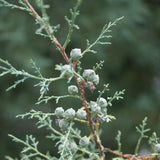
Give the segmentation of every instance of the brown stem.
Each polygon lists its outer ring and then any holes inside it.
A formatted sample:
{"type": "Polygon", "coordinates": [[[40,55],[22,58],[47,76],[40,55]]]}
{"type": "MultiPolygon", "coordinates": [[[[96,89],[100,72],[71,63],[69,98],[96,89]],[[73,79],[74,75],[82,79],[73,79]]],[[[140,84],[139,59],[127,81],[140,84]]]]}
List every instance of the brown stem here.
{"type": "MultiPolygon", "coordinates": [[[[81,96],[81,100],[83,105],[85,109],[87,114],[87,118],[89,123],[89,127],[93,136],[97,147],[99,148],[100,152],[101,159],[103,160],[105,159],[104,148],[102,144],[101,145],[101,141],[97,132],[96,131],[95,127],[95,123],[92,119],[89,108],[88,108],[85,97],[85,88],[83,86],[83,82],[78,82],[77,78],[75,75],[74,77],[78,85],[80,92],[81,96]]],[[[77,61],[74,61],[73,64],[73,68],[75,72],[75,68],[77,61]]]]}
{"type": "Polygon", "coordinates": [[[128,160],[156,160],[157,156],[155,156],[151,154],[146,155],[142,156],[135,157],[134,155],[128,154],[121,154],[114,151],[108,148],[105,148],[105,150],[111,153],[120,157],[126,158],[128,160]]]}
{"type": "Polygon", "coordinates": [[[51,33],[49,29],[46,25],[45,23],[40,16],[35,10],[29,2],[28,0],[23,0],[30,9],[31,10],[33,15],[34,15],[34,17],[40,21],[41,25],[43,25],[45,29],[47,34],[53,39],[52,43],[56,45],[56,46],[61,52],[66,62],[69,64],[69,60],[64,48],[64,47],[61,46],[61,45],[55,36],[51,33]]]}
{"type": "Polygon", "coordinates": [[[100,151],[100,153],[101,159],[102,159],[104,160],[105,156],[104,152],[104,148],[102,144],[101,145],[101,141],[98,134],[95,129],[94,121],[93,121],[91,116],[90,111],[88,108],[85,97],[85,90],[83,86],[80,82],[77,82],[78,86],[80,90],[81,98],[82,103],[86,111],[89,124],[89,127],[94,138],[96,144],[100,151]]]}
{"type": "MultiPolygon", "coordinates": [[[[84,106],[87,113],[88,123],[89,121],[89,127],[94,138],[96,144],[100,151],[100,155],[102,160],[104,160],[105,159],[104,148],[102,144],[101,145],[101,141],[98,134],[95,129],[94,124],[94,122],[91,117],[90,110],[88,108],[85,97],[85,88],[84,88],[82,83],[78,82],[77,78],[75,75],[74,77],[78,85],[80,92],[81,96],[81,100],[83,105],[84,106]]],[[[67,55],[65,51],[65,48],[62,46],[61,45],[55,36],[53,35],[52,34],[49,29],[46,25],[45,23],[39,15],[32,6],[29,2],[28,0],[23,0],[30,9],[31,10],[33,15],[34,15],[34,17],[40,21],[41,25],[43,25],[45,29],[47,34],[53,39],[52,43],[56,45],[56,46],[61,52],[67,64],[68,63],[69,65],[69,60],[67,55]]],[[[75,67],[77,62],[75,61],[73,64],[73,68],[75,71],[75,67]]]]}

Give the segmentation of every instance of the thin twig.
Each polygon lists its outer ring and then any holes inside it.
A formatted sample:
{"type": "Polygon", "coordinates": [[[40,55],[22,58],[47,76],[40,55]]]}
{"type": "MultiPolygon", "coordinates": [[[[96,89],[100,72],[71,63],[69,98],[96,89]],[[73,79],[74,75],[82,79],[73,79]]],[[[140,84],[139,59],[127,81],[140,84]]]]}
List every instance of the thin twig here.
{"type": "MultiPolygon", "coordinates": [[[[92,133],[96,144],[100,151],[100,156],[102,160],[104,160],[105,159],[104,148],[102,144],[101,145],[101,141],[98,134],[95,129],[94,124],[94,122],[91,117],[90,110],[88,108],[85,97],[85,88],[84,88],[82,83],[78,82],[77,78],[75,75],[74,77],[78,85],[80,92],[81,96],[81,100],[83,105],[84,106],[87,113],[88,123],[89,121],[89,127],[91,131],[91,133],[92,133]]],[[[63,56],[67,64],[68,63],[69,65],[69,59],[65,51],[65,48],[61,46],[61,45],[55,36],[51,34],[51,33],[45,23],[39,15],[32,6],[29,2],[28,0],[22,0],[25,2],[32,12],[36,19],[40,20],[41,25],[43,25],[47,33],[51,38],[52,39],[53,39],[52,43],[55,44],[58,49],[59,49],[63,56]]],[[[75,61],[73,65],[74,70],[77,62],[75,61]]]]}
{"type": "MultiPolygon", "coordinates": [[[[75,75],[74,77],[78,85],[80,92],[81,96],[81,100],[84,107],[86,111],[89,124],[89,127],[94,138],[96,144],[100,151],[100,156],[102,160],[104,160],[105,159],[104,148],[102,144],[101,143],[100,137],[99,136],[95,129],[94,121],[92,119],[89,108],[88,108],[85,97],[85,88],[83,86],[83,82],[78,82],[77,78],[75,75]]],[[[73,68],[75,72],[75,68],[77,61],[74,61],[73,64],[73,68]]]]}
{"type": "Polygon", "coordinates": [[[147,154],[149,155],[139,156],[137,157],[131,154],[121,154],[114,151],[108,148],[105,148],[105,150],[117,156],[125,158],[128,160],[156,160],[157,156],[158,155],[147,154]]]}
{"type": "Polygon", "coordinates": [[[59,49],[63,56],[66,62],[69,64],[69,60],[64,48],[64,47],[61,46],[61,45],[55,36],[51,33],[49,29],[43,20],[40,16],[35,10],[29,2],[28,0],[23,0],[29,8],[37,20],[38,19],[40,21],[41,25],[43,25],[45,29],[47,34],[51,37],[52,40],[53,38],[52,43],[55,44],[58,49],[59,49]]]}

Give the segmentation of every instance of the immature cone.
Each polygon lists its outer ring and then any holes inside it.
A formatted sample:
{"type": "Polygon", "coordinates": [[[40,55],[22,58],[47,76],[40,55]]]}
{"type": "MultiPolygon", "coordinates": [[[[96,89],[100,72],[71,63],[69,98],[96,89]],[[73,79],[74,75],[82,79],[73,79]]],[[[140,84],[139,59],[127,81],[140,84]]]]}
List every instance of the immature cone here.
{"type": "Polygon", "coordinates": [[[68,120],[62,119],[60,120],[59,121],[59,126],[62,130],[66,130],[68,128],[69,124],[67,121],[68,120]]]}
{"type": "Polygon", "coordinates": [[[67,147],[67,148],[69,151],[70,152],[73,154],[77,152],[77,144],[74,142],[69,142],[66,147],[67,147]]]}
{"type": "Polygon", "coordinates": [[[86,71],[85,69],[82,75],[83,77],[84,78],[88,81],[93,81],[95,77],[95,75],[96,75],[94,70],[90,69],[86,69],[86,71]]]}
{"type": "Polygon", "coordinates": [[[77,48],[73,49],[72,49],[70,53],[70,57],[74,60],[80,60],[78,59],[82,58],[82,56],[81,49],[77,48]]]}
{"type": "Polygon", "coordinates": [[[84,69],[83,75],[82,73],[83,78],[87,80],[88,81],[92,81],[95,85],[99,84],[99,75],[98,74],[96,75],[95,71],[91,69],[86,69],[85,71],[84,69]]]}
{"type": "Polygon", "coordinates": [[[92,112],[97,114],[100,113],[101,113],[101,109],[99,105],[95,102],[94,101],[90,101],[90,105],[91,109],[92,112]]]}
{"type": "Polygon", "coordinates": [[[81,138],[79,142],[79,145],[82,147],[87,147],[88,146],[90,142],[88,138],[85,136],[81,138]]]}
{"type": "Polygon", "coordinates": [[[82,119],[86,119],[87,114],[85,110],[81,109],[78,109],[77,113],[76,114],[77,118],[82,119]]]}
{"type": "Polygon", "coordinates": [[[103,108],[107,107],[108,103],[107,103],[106,99],[105,99],[101,97],[102,98],[99,98],[98,102],[99,106],[103,108]]]}
{"type": "Polygon", "coordinates": [[[75,110],[73,108],[69,108],[71,109],[67,109],[64,113],[64,116],[68,119],[74,119],[75,117],[75,110]]]}
{"type": "Polygon", "coordinates": [[[58,116],[63,116],[64,110],[62,107],[57,107],[55,110],[55,114],[58,116]]]}
{"type": "Polygon", "coordinates": [[[68,90],[69,94],[74,95],[78,93],[78,89],[77,86],[73,85],[72,85],[68,87],[68,90]]]}

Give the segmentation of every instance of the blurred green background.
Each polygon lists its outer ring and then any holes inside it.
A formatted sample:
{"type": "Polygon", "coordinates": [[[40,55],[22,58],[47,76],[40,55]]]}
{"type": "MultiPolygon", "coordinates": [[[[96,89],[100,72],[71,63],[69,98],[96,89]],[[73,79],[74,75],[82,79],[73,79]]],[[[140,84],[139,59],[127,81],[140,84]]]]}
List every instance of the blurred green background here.
{"type": "MultiPolygon", "coordinates": [[[[103,70],[99,71],[100,79],[100,85],[96,88],[101,91],[104,83],[110,83],[110,91],[105,94],[104,97],[112,95],[118,90],[126,89],[124,100],[115,101],[112,107],[108,109],[108,113],[114,115],[117,119],[107,124],[103,125],[102,141],[105,146],[116,150],[115,137],[118,129],[122,131],[122,148],[124,152],[133,153],[138,135],[135,130],[135,126],[139,124],[144,117],[148,115],[148,126],[160,136],[160,0],[93,0],[85,0],[80,7],[80,15],[76,21],[81,29],[74,31],[71,42],[67,49],[68,55],[72,48],[80,48],[84,50],[86,46],[86,38],[93,42],[103,26],[106,22],[113,21],[119,17],[124,16],[124,19],[115,26],[112,30],[112,45],[104,46],[96,46],[95,49],[99,52],[95,55],[88,53],[82,60],[82,67],[89,68],[97,62],[101,60],[105,60],[103,70]]],[[[0,8],[0,57],[6,59],[19,69],[24,69],[29,72],[33,72],[28,60],[33,59],[41,69],[41,72],[47,77],[54,77],[59,74],[54,69],[56,63],[64,63],[63,59],[55,48],[48,39],[35,35],[36,26],[34,18],[24,12],[17,10],[12,10],[8,8],[0,8]]],[[[29,111],[32,108],[52,113],[57,105],[53,100],[46,105],[42,104],[38,106],[34,105],[39,95],[39,89],[32,86],[37,82],[29,80],[8,92],[4,91],[17,79],[12,76],[0,77],[0,159],[4,159],[4,155],[17,156],[22,146],[17,145],[8,138],[7,134],[10,133],[23,138],[25,134],[30,134],[37,135],[41,143],[41,151],[48,149],[54,154],[56,151],[52,142],[44,139],[45,130],[37,130],[33,121],[16,119],[15,115],[29,111]]],[[[66,37],[67,28],[67,24],[64,19],[64,15],[69,15],[69,8],[73,7],[76,1],[74,0],[58,0],[56,1],[45,1],[51,5],[47,12],[50,16],[50,20],[53,25],[60,24],[61,26],[58,33],[56,33],[56,37],[63,43],[66,37]]],[[[52,84],[49,94],[61,95],[67,93],[67,87],[65,82],[61,81],[52,84]]],[[[65,101],[61,101],[60,106],[77,108],[81,106],[78,102],[70,103],[70,99],[65,101]]],[[[87,96],[88,100],[95,100],[97,93],[93,93],[87,92],[87,96]]],[[[89,130],[86,127],[86,132],[89,130]]]]}

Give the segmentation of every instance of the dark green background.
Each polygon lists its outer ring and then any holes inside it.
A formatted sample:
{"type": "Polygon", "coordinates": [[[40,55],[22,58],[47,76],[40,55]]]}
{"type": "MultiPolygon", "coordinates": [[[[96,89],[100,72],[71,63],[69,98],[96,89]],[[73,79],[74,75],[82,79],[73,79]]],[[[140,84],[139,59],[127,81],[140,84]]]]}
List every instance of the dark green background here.
{"type": "MultiPolygon", "coordinates": [[[[122,148],[124,152],[133,153],[136,142],[138,136],[135,130],[135,126],[139,124],[144,117],[149,116],[148,124],[150,128],[160,134],[160,43],[160,0],[85,0],[80,7],[80,15],[76,21],[80,27],[80,30],[76,30],[72,36],[72,40],[67,49],[68,55],[72,48],[80,48],[84,51],[86,44],[86,38],[93,42],[103,26],[106,22],[113,21],[119,17],[124,16],[124,19],[113,28],[112,34],[113,38],[111,39],[112,45],[94,47],[99,52],[95,55],[89,53],[82,59],[82,67],[89,68],[97,62],[101,60],[105,60],[103,70],[99,71],[100,79],[100,85],[96,88],[101,91],[104,83],[110,83],[110,92],[106,93],[105,97],[112,95],[117,90],[126,89],[124,100],[114,102],[112,107],[108,109],[108,113],[116,116],[117,120],[107,124],[103,125],[102,141],[105,146],[116,150],[116,143],[114,139],[118,129],[122,131],[122,148]]],[[[34,34],[37,27],[33,17],[22,11],[16,10],[12,10],[8,8],[0,8],[0,57],[9,60],[13,65],[19,69],[24,69],[32,73],[32,69],[28,62],[32,58],[41,68],[41,72],[47,77],[54,77],[58,75],[58,72],[55,72],[54,67],[56,63],[64,63],[64,60],[49,40],[34,34]]],[[[11,141],[7,136],[8,132],[23,138],[25,134],[35,134],[41,142],[41,150],[44,151],[47,149],[55,153],[54,145],[48,140],[44,139],[45,130],[36,130],[33,121],[18,120],[14,117],[18,114],[23,113],[28,111],[32,108],[52,113],[57,106],[53,100],[46,105],[42,104],[39,107],[34,105],[39,95],[39,89],[32,86],[37,82],[29,80],[15,89],[8,92],[4,91],[17,79],[12,76],[7,76],[0,79],[0,159],[4,159],[4,155],[17,156],[21,146],[19,146],[11,141]]],[[[47,1],[51,4],[48,12],[52,25],[60,24],[61,26],[56,36],[60,42],[64,42],[67,31],[67,24],[64,20],[64,15],[69,15],[68,9],[75,5],[75,0],[59,0],[55,1],[47,1]]],[[[61,81],[51,85],[51,89],[49,95],[53,94],[58,95],[67,93],[67,87],[65,82],[61,81]]],[[[80,108],[80,103],[70,103],[70,100],[60,103],[60,106],[80,108]]],[[[95,100],[97,93],[93,93],[87,92],[87,96],[88,100],[95,100]]]]}

